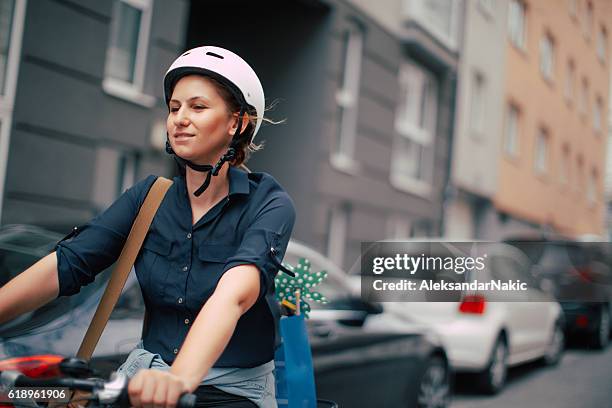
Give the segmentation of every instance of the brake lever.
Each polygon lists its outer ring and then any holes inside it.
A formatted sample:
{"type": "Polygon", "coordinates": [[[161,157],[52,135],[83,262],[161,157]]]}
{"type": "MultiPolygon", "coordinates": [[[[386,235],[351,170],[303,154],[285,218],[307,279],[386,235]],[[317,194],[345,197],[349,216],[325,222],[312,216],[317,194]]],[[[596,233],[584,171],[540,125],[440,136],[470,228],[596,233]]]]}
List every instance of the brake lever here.
{"type": "Polygon", "coordinates": [[[129,397],[127,391],[128,377],[122,373],[113,373],[111,376],[111,381],[105,382],[103,388],[96,393],[98,401],[101,405],[108,404],[117,404],[120,406],[129,406],[129,397]]]}

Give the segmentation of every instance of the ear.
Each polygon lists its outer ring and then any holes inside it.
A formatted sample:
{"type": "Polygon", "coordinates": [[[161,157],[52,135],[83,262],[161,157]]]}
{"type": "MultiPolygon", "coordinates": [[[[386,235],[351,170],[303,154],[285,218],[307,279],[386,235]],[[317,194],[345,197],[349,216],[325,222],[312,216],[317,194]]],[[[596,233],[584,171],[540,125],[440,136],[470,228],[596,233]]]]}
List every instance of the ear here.
{"type": "MultiPolygon", "coordinates": [[[[248,125],[250,120],[250,116],[245,112],[243,115],[241,130],[241,133],[244,132],[248,125]]],[[[233,116],[233,120],[231,130],[231,135],[235,134],[238,124],[239,120],[238,119],[238,114],[234,112],[233,116]]]]}

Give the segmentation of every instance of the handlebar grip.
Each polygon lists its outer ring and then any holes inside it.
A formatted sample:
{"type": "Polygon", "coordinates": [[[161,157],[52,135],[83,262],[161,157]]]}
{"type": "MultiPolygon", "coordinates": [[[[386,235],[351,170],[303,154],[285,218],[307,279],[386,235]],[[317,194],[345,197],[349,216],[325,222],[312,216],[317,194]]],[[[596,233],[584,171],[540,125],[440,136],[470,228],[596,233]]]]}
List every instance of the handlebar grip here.
{"type": "Polygon", "coordinates": [[[180,397],[177,404],[177,408],[194,408],[196,403],[196,395],[191,393],[185,393],[180,397]]]}
{"type": "MultiPolygon", "coordinates": [[[[196,394],[185,393],[180,396],[176,406],[176,408],[194,408],[196,403],[196,394]]],[[[126,386],[121,392],[115,404],[119,407],[125,407],[131,407],[128,394],[126,386]]]]}

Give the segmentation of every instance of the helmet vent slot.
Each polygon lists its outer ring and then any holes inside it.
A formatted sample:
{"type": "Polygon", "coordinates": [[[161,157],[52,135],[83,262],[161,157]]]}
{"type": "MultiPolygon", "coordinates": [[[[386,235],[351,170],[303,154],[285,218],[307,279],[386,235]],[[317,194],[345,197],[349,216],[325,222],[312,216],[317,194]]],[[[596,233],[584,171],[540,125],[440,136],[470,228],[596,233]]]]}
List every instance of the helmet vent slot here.
{"type": "Polygon", "coordinates": [[[224,57],[215,53],[211,52],[206,52],[206,55],[209,55],[220,59],[224,59],[224,57]]]}
{"type": "Polygon", "coordinates": [[[182,53],[182,57],[186,56],[190,54],[190,51],[186,52],[183,54],[182,53]]]}

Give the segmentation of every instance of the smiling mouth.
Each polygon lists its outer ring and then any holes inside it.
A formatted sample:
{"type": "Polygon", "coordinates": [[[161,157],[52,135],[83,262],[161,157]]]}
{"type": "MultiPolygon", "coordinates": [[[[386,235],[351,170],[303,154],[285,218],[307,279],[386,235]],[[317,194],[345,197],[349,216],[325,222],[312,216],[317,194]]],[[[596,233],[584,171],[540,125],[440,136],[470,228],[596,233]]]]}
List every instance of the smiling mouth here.
{"type": "Polygon", "coordinates": [[[176,139],[184,139],[193,137],[194,135],[182,133],[180,134],[175,134],[174,137],[176,139]]]}

